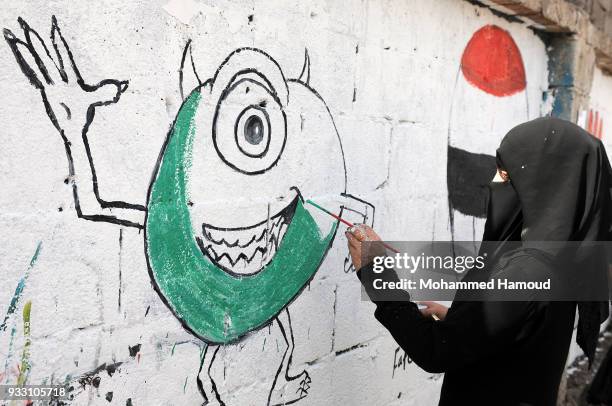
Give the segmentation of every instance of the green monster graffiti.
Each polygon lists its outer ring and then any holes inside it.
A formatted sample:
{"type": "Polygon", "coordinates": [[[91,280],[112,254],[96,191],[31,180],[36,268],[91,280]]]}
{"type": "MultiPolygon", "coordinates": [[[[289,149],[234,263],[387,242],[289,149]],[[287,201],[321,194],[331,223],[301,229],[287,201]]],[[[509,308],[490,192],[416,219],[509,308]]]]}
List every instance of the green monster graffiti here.
{"type": "MultiPolygon", "coordinates": [[[[94,85],[85,83],[54,16],[51,33],[52,47],[47,47],[39,34],[20,18],[23,40],[5,28],[4,35],[21,69],[32,85],[40,91],[47,114],[62,137],[67,155],[76,213],[80,218],[143,229],[146,257],[153,286],[166,305],[190,332],[207,343],[198,378],[200,390],[206,401],[224,404],[209,370],[220,346],[235,343],[247,334],[273,322],[277,322],[288,347],[278,368],[266,404],[288,404],[307,396],[311,381],[307,371],[292,375],[290,368],[294,343],[288,306],[310,281],[320,266],[334,239],[338,225],[336,221],[304,206],[304,199],[311,198],[324,202],[338,213],[359,214],[361,221],[373,218],[373,206],[346,193],[346,171],[342,145],[332,117],[323,99],[310,85],[310,63],[308,52],[298,79],[287,79],[276,61],[263,51],[253,48],[238,48],[224,60],[211,79],[202,82],[196,71],[190,42],[185,46],[179,72],[182,105],[169,131],[154,169],[145,205],[105,200],[100,196],[94,161],[88,141],[88,132],[97,108],[117,102],[128,87],[128,81],[106,79],[94,85]],[[273,389],[282,385],[294,388],[277,395],[273,389]]],[[[351,265],[345,259],[345,272],[351,265]]]]}

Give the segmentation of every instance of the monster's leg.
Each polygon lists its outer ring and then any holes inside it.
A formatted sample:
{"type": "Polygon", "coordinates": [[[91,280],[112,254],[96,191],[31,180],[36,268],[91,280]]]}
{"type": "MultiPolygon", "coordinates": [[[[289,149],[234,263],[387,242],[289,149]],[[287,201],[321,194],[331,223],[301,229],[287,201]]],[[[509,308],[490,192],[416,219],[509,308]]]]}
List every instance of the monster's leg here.
{"type": "Polygon", "coordinates": [[[207,345],[202,356],[197,378],[197,385],[200,392],[204,399],[203,405],[210,405],[216,402],[221,406],[225,406],[225,403],[222,401],[217,389],[216,384],[210,373],[213,364],[220,346],[211,345],[207,345]]]}
{"type": "Polygon", "coordinates": [[[290,371],[293,357],[294,345],[294,339],[289,310],[290,309],[286,308],[277,316],[276,321],[280,329],[287,346],[283,355],[282,361],[277,370],[268,398],[268,405],[287,405],[298,401],[306,396],[310,388],[311,378],[305,369],[296,375],[292,375],[290,371]]]}

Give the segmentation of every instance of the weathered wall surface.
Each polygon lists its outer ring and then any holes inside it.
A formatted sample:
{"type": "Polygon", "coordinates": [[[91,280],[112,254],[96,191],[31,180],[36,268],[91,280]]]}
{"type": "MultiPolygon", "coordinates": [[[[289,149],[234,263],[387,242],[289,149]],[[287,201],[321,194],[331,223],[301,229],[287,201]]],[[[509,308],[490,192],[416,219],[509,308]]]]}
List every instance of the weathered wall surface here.
{"type": "Polygon", "coordinates": [[[612,76],[605,74],[600,68],[595,68],[589,102],[589,110],[585,110],[580,118],[586,128],[593,134],[602,140],[609,151],[612,147],[612,129],[609,124],[612,120],[612,76]]]}
{"type": "MultiPolygon", "coordinates": [[[[0,173],[1,268],[0,383],[67,383],[74,388],[72,404],[201,405],[204,396],[228,405],[259,405],[300,399],[298,405],[436,404],[441,378],[414,367],[372,316],[373,305],[361,301],[358,281],[347,263],[344,230],[302,204],[300,195],[339,210],[340,201],[360,213],[344,210],[348,218],[373,223],[387,240],[478,239],[482,225],[482,201],[468,196],[481,196],[483,179],[472,176],[491,169],[496,144],[512,125],[547,113],[551,109],[545,44],[526,25],[501,18],[483,8],[459,1],[228,2],[14,2],[1,5],[1,26],[10,29],[0,47],[0,115],[3,121],[0,173]],[[20,29],[19,16],[37,32],[55,57],[51,32],[63,61],[59,73],[32,31],[20,29]],[[79,85],[79,76],[90,86],[109,78],[98,90],[79,85]],[[159,152],[174,121],[176,126],[163,154],[159,152]],[[99,200],[95,195],[89,157],[93,163],[99,200]],[[51,15],[57,16],[57,28],[52,31],[51,15]],[[49,69],[42,73],[35,56],[49,69]],[[66,44],[79,70],[75,73],[66,44]]],[[[608,77],[597,74],[592,103],[607,123],[610,112],[608,77]]]]}

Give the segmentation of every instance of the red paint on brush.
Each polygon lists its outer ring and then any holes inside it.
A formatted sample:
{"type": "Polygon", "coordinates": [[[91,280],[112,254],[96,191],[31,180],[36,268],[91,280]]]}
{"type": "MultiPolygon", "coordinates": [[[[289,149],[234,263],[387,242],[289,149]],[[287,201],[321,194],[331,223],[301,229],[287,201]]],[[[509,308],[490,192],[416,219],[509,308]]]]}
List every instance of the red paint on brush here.
{"type": "Polygon", "coordinates": [[[525,89],[526,85],[526,79],[525,70],[521,54],[514,40],[508,32],[495,25],[486,25],[475,32],[465,48],[461,61],[461,69],[468,82],[489,94],[500,97],[512,95],[525,89]]]}
{"type": "Polygon", "coordinates": [[[354,227],[354,224],[348,221],[333,213],[329,212],[327,212],[328,214],[346,225],[350,227],[354,227]]]}
{"type": "MultiPolygon", "coordinates": [[[[350,227],[356,226],[352,223],[346,220],[326,209],[310,200],[307,200],[306,203],[310,204],[318,209],[322,211],[350,227]]],[[[384,247],[396,253],[400,252],[388,244],[384,242],[381,241],[384,247]]]]}

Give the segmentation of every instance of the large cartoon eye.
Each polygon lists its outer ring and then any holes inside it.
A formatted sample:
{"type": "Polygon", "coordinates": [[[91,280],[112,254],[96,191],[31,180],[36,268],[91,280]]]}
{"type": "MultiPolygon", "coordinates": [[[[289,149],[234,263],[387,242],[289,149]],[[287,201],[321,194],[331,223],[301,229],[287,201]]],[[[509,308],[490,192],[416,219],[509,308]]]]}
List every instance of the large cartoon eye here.
{"type": "Polygon", "coordinates": [[[213,141],[220,158],[231,167],[245,174],[257,174],[262,173],[274,166],[280,158],[286,142],[286,117],[279,99],[271,85],[264,76],[256,72],[249,72],[234,80],[221,94],[215,114],[213,126],[213,141]]]}
{"type": "Polygon", "coordinates": [[[264,107],[256,106],[249,106],[242,111],[236,121],[235,128],[235,141],[242,153],[250,157],[257,158],[263,157],[268,151],[270,144],[270,137],[271,129],[268,115],[264,107]]]}

